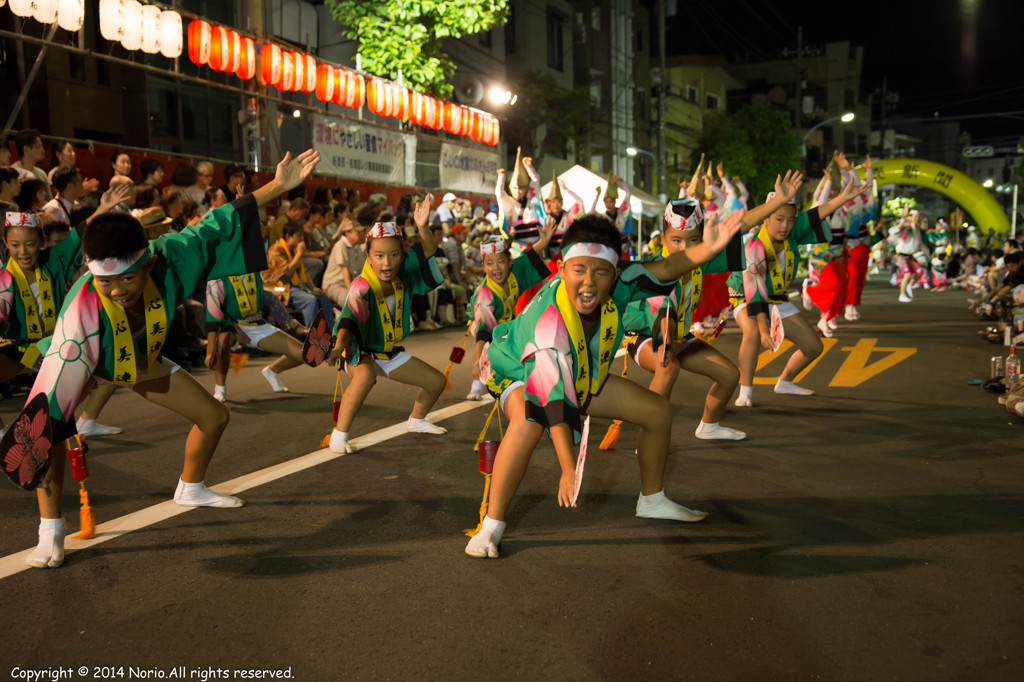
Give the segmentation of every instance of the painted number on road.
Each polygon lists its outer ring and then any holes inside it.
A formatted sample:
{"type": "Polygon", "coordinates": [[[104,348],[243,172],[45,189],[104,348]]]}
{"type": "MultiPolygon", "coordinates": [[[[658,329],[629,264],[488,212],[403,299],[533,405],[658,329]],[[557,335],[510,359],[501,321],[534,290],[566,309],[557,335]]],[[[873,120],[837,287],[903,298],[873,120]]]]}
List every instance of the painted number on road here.
{"type": "MultiPolygon", "coordinates": [[[[878,347],[876,338],[862,338],[853,346],[843,346],[840,350],[848,354],[839,369],[829,383],[829,387],[856,387],[914,355],[918,349],[903,347],[878,347]],[[873,362],[871,354],[876,354],[873,362]]],[[[777,352],[765,351],[759,355],[756,370],[759,372],[774,361],[787,355],[794,345],[786,339],[777,352]]],[[[822,339],[823,352],[796,377],[795,381],[799,382],[808,375],[837,343],[837,339],[822,339]]],[[[778,379],[778,375],[771,377],[756,376],[753,381],[759,385],[773,385],[778,379]]]]}

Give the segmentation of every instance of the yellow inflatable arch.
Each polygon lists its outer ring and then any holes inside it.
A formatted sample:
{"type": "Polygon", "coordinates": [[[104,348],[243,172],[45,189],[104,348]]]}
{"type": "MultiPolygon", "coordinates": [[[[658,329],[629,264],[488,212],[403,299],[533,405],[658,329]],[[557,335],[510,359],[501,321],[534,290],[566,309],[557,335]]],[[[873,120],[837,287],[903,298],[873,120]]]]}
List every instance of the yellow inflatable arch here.
{"type": "MultiPolygon", "coordinates": [[[[1009,221],[1004,211],[993,197],[984,187],[962,172],[938,163],[916,158],[895,158],[874,161],[874,177],[878,185],[914,185],[942,193],[955,202],[974,218],[979,231],[986,233],[992,228],[998,233],[1008,233],[1010,229],[1009,221]]],[[[863,178],[863,167],[860,171],[863,178]]]]}

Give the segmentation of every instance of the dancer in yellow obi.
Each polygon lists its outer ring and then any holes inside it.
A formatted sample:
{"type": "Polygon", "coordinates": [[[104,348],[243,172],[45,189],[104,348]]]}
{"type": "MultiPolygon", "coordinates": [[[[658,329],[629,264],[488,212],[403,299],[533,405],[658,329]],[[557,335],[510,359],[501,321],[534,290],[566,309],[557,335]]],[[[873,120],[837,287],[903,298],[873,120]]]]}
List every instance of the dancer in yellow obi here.
{"type": "Polygon", "coordinates": [[[636,507],[636,516],[693,522],[703,519],[706,513],[683,507],[664,496],[664,474],[672,419],[665,398],[609,371],[623,334],[621,312],[631,302],[672,292],[679,278],[723,249],[740,229],[742,212],[737,212],[718,225],[705,227],[704,242],[660,261],[641,264],[620,263],[621,235],[604,216],[588,215],[573,222],[561,241],[563,258],[557,276],[547,283],[521,315],[495,329],[488,353],[492,373],[487,386],[508,418],[508,427],[494,462],[487,515],[464,551],[471,556],[497,558],[507,510],[544,431],[550,434],[562,472],[558,485],[558,504],[572,506],[579,488],[574,468],[573,445],[585,441],[585,416],[615,418],[641,425],[638,450],[642,491],[636,507]]]}
{"type": "Polygon", "coordinates": [[[473,384],[467,399],[480,401],[485,391],[485,383],[490,372],[485,349],[491,340],[494,328],[514,318],[517,299],[525,291],[547,279],[552,274],[542,257],[554,233],[556,222],[550,217],[540,232],[540,239],[518,257],[512,258],[507,242],[499,236],[490,237],[481,244],[482,263],[486,276],[485,281],[474,294],[472,299],[473,319],[470,329],[475,339],[472,368],[473,384]]]}
{"type": "Polygon", "coordinates": [[[194,424],[186,444],[184,465],[173,500],[184,506],[241,507],[240,499],[215,493],[203,484],[207,469],[230,415],[190,374],[160,355],[174,308],[199,285],[214,278],[260,271],[266,267],[258,208],[298,185],[311,173],[320,157],[312,149],[293,159],[289,153],[277,167],[275,179],[252,194],[208,212],[198,225],[148,241],[140,223],[127,214],[107,214],[91,223],[83,236],[82,248],[90,272],[77,281],[67,297],[49,344],[40,344],[44,358],[26,408],[0,446],[0,458],[9,477],[28,486],[49,467],[36,489],[41,519],[38,547],[26,559],[32,567],[58,567],[63,561],[64,524],[61,514],[64,466],[63,441],[75,433],[71,417],[83,391],[92,376],[127,385],[144,398],[181,415],[194,424]],[[41,426],[48,416],[56,445],[49,452],[42,452],[41,426]]]}
{"type": "MultiPolygon", "coordinates": [[[[66,238],[53,247],[43,249],[46,241],[36,214],[8,212],[5,216],[4,245],[10,255],[5,268],[0,271],[0,338],[8,340],[0,343],[0,382],[9,380],[27,367],[34,367],[41,358],[35,343],[53,334],[57,316],[63,304],[71,282],[83,263],[81,248],[81,236],[86,223],[73,227],[66,238]]],[[[127,188],[109,191],[102,196],[99,207],[88,220],[96,219],[127,196],[127,188]]],[[[0,417],[0,438],[7,431],[0,417]]],[[[97,425],[92,426],[116,432],[120,431],[97,425]]]]}
{"type": "Polygon", "coordinates": [[[214,370],[215,378],[214,398],[222,402],[226,401],[226,379],[231,349],[237,340],[281,356],[275,362],[263,369],[262,373],[274,392],[289,392],[278,376],[282,372],[302,364],[302,344],[295,338],[266,322],[262,316],[263,284],[259,274],[250,273],[243,275],[207,281],[206,300],[207,366],[214,370]]]}
{"type": "MultiPolygon", "coordinates": [[[[626,349],[639,365],[654,375],[649,388],[669,400],[681,368],[711,378],[713,383],[707,395],[701,421],[694,434],[700,439],[743,440],[746,433],[719,425],[739,380],[739,371],[733,363],[707,343],[691,334],[692,315],[700,300],[702,279],[705,273],[725,273],[744,269],[742,238],[738,234],[724,250],[708,262],[683,275],[670,295],[654,297],[628,304],[622,321],[628,334],[626,349]],[[677,327],[668,339],[662,337],[661,327],[663,321],[677,327]],[[671,348],[661,349],[664,343],[672,343],[671,348]]],[[[691,198],[672,200],[665,209],[662,239],[663,247],[654,260],[666,259],[675,253],[700,243],[703,232],[704,215],[700,202],[691,198]]]]}
{"type": "Polygon", "coordinates": [[[411,327],[411,295],[427,293],[444,282],[435,258],[436,245],[428,221],[433,195],[428,195],[416,208],[414,217],[421,241],[405,252],[402,230],[393,222],[375,224],[366,235],[367,258],[360,276],[353,280],[342,311],[335,324],[336,342],[328,360],[335,365],[343,357],[351,382],[341,399],[337,422],[330,438],[330,450],[341,453],[354,452],[354,447],[348,443],[349,428],[379,375],[419,388],[407,426],[409,432],[443,434],[447,430],[425,420],[426,416],[443,391],[446,383],[444,374],[397,346],[411,327]]]}
{"type": "Polygon", "coordinates": [[[790,173],[776,181],[775,191],[768,194],[766,203],[751,211],[745,221],[755,225],[763,220],[762,227],[748,236],[745,248],[746,268],[742,273],[734,272],[729,279],[730,295],[735,305],[734,316],[743,333],[739,354],[740,392],[734,405],[747,408],[753,405],[752,385],[759,347],[773,348],[769,319],[772,307],[776,307],[785,336],[797,346],[775,386],[776,394],[812,395],[813,391],[794,384],[793,379],[823,351],[823,345],[818,335],[788,299],[787,290],[796,273],[796,254],[800,245],[828,243],[831,236],[823,220],[859,192],[860,188],[849,182],[836,197],[810,211],[798,213],[793,199],[804,179],[800,173],[790,173]]]}

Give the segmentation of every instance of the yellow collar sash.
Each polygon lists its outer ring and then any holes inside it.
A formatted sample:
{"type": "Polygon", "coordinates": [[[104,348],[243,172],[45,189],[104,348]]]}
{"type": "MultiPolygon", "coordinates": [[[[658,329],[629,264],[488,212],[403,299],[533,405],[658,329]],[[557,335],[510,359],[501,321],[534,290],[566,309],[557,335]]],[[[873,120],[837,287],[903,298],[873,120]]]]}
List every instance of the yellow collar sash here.
{"type": "Polygon", "coordinates": [[[612,352],[617,335],[619,320],[618,312],[613,300],[609,299],[602,308],[599,329],[600,339],[597,378],[591,378],[588,344],[579,313],[568,299],[565,282],[560,282],[556,294],[556,305],[565,324],[576,354],[576,368],[575,389],[578,406],[582,409],[591,395],[598,392],[606,379],[612,362],[612,352]]]}
{"type": "MultiPolygon", "coordinates": [[[[291,274],[291,285],[298,285],[308,280],[308,276],[303,262],[300,258],[299,263],[299,269],[291,274]]],[[[278,240],[278,244],[284,251],[290,263],[293,256],[284,238],[278,240]]]]}
{"type": "Polygon", "coordinates": [[[389,311],[380,281],[367,259],[364,263],[361,275],[369,284],[373,293],[384,336],[384,352],[390,352],[396,342],[404,338],[404,286],[397,277],[390,282],[393,286],[395,299],[395,309],[393,317],[389,311]]]}
{"type": "Polygon", "coordinates": [[[503,311],[498,323],[501,324],[509,321],[515,317],[514,307],[519,294],[519,289],[517,280],[514,274],[510,272],[507,280],[509,287],[509,294],[506,298],[503,288],[492,280],[489,276],[485,281],[487,286],[502,303],[503,307],[503,311]]]}
{"type": "MultiPolygon", "coordinates": [[[[680,300],[677,315],[678,322],[677,337],[681,339],[689,332],[693,311],[699,303],[702,287],[702,270],[699,266],[679,279],[680,300]],[[687,281],[691,284],[689,292],[687,292],[687,281]]],[[[664,245],[661,254],[662,258],[667,259],[670,254],[664,245]]]]}
{"type": "MultiPolygon", "coordinates": [[[[103,308],[109,319],[113,331],[114,357],[115,361],[114,378],[115,383],[132,385],[136,382],[138,364],[135,354],[135,347],[131,329],[124,308],[101,293],[97,290],[103,308]]],[[[158,357],[165,340],[167,319],[165,312],[164,302],[156,285],[151,277],[147,275],[147,280],[144,290],[147,358],[144,366],[151,376],[157,376],[159,371],[158,357]]]]}
{"type": "Polygon", "coordinates": [[[41,268],[37,265],[35,269],[35,273],[39,294],[39,302],[42,308],[42,318],[29,284],[21,268],[12,256],[8,261],[6,269],[12,275],[25,312],[26,338],[30,340],[38,340],[51,335],[55,327],[56,318],[52,287],[49,279],[41,268]]]}
{"type": "Polygon", "coordinates": [[[789,244],[788,239],[784,241],[785,261],[785,274],[780,269],[779,262],[772,239],[769,235],[766,227],[762,226],[757,236],[764,246],[766,268],[772,283],[772,293],[774,297],[784,296],[795,274],[795,265],[794,254],[789,244]]]}
{"type": "Polygon", "coordinates": [[[259,312],[256,307],[258,298],[256,284],[256,275],[253,273],[249,273],[242,276],[233,276],[229,277],[239,308],[241,319],[245,319],[259,312]]]}

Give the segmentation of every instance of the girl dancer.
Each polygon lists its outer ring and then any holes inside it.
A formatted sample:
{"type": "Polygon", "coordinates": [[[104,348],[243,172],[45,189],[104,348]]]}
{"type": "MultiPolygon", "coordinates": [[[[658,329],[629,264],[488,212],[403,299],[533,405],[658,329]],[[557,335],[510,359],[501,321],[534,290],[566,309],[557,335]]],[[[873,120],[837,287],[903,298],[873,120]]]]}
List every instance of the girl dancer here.
{"type": "Polygon", "coordinates": [[[539,225],[545,218],[544,208],[541,202],[541,197],[539,177],[533,168],[531,157],[521,158],[521,148],[517,148],[516,162],[509,184],[509,191],[505,191],[505,169],[498,169],[495,194],[499,208],[499,222],[503,234],[518,241],[536,237],[539,225]]]}
{"type": "Polygon", "coordinates": [[[61,516],[64,464],[63,441],[75,433],[70,418],[91,375],[130,386],[141,396],[194,422],[186,446],[184,467],[173,500],[183,506],[241,507],[241,499],[215,493],[203,484],[205,473],[229,418],[228,410],[212,398],[192,376],[160,355],[173,310],[196,286],[216,277],[262,270],[266,265],[258,208],[296,186],[311,173],[320,156],[311,149],[294,159],[288,153],[278,166],[274,181],[233,203],[208,212],[199,225],[148,241],[140,223],[127,214],[105,214],[90,224],[83,237],[82,246],[90,272],[79,279],[66,298],[25,411],[0,444],[0,456],[8,476],[26,488],[35,487],[40,513],[39,544],[26,561],[33,567],[57,567],[64,557],[64,523],[61,516]],[[40,433],[48,418],[56,445],[51,449],[40,433]]]}
{"type": "Polygon", "coordinates": [[[410,433],[446,434],[446,429],[426,421],[426,416],[443,391],[446,383],[444,374],[394,344],[401,341],[410,328],[411,296],[428,294],[444,281],[435,259],[436,244],[428,222],[433,195],[428,195],[416,208],[414,217],[421,241],[406,252],[402,232],[394,222],[374,224],[366,236],[367,258],[360,276],[353,280],[343,309],[335,324],[336,342],[328,360],[335,365],[343,356],[351,382],[342,397],[336,427],[332,432],[329,443],[331,450],[338,453],[351,453],[356,450],[348,441],[349,428],[379,374],[398,382],[419,388],[407,426],[410,433]]]}
{"type": "MultiPolygon", "coordinates": [[[[678,281],[671,295],[630,303],[622,317],[626,332],[637,332],[627,340],[627,350],[639,365],[654,375],[649,388],[669,400],[680,369],[710,377],[713,382],[706,399],[702,419],[694,434],[701,439],[743,440],[744,432],[720,426],[719,422],[739,381],[739,372],[736,366],[715,349],[689,332],[693,313],[701,297],[702,283],[705,273],[738,271],[744,269],[742,239],[737,235],[724,250],[708,262],[683,275],[678,281]],[[663,364],[659,346],[672,340],[661,337],[660,323],[667,316],[667,324],[677,326],[671,337],[681,339],[663,354],[668,364],[663,364]]],[[[668,259],[673,254],[699,244],[703,233],[703,210],[698,200],[687,198],[671,200],[665,211],[664,220],[663,247],[655,260],[668,259]]]]}
{"type": "Polygon", "coordinates": [[[894,264],[897,270],[899,280],[900,294],[898,300],[902,303],[909,303],[913,301],[912,287],[913,283],[922,277],[924,272],[914,255],[924,247],[921,232],[918,226],[921,216],[917,209],[909,210],[909,204],[904,207],[903,217],[899,224],[893,228],[894,234],[894,264]]]}
{"type": "MultiPolygon", "coordinates": [[[[847,247],[848,281],[844,315],[845,319],[852,321],[859,320],[861,316],[858,309],[861,304],[861,299],[869,265],[871,250],[869,224],[876,219],[876,203],[873,185],[873,163],[871,157],[867,155],[864,164],[865,170],[864,191],[856,197],[858,219],[852,222],[847,237],[847,247]]],[[[848,170],[852,174],[855,184],[860,184],[855,169],[848,170]]]]}
{"type": "MultiPolygon", "coordinates": [[[[803,285],[802,294],[805,308],[810,309],[809,301],[818,307],[821,312],[817,327],[822,336],[829,338],[833,337],[833,330],[838,327],[836,320],[845,305],[848,274],[846,259],[846,244],[847,226],[853,219],[850,213],[851,206],[842,206],[827,219],[827,243],[813,244],[809,252],[809,274],[803,285]]],[[[841,183],[840,167],[846,157],[840,152],[834,156],[815,193],[813,206],[816,207],[838,196],[841,183]]]]}
{"type": "Polygon", "coordinates": [[[226,380],[231,350],[237,340],[281,356],[261,372],[275,393],[289,392],[278,376],[282,372],[302,364],[302,345],[298,340],[266,322],[262,316],[263,292],[262,278],[254,272],[239,276],[234,276],[208,281],[206,289],[206,318],[207,346],[206,365],[215,371],[215,398],[221,402],[226,402],[226,380]]]}
{"type": "Polygon", "coordinates": [[[484,384],[490,372],[486,354],[487,345],[491,342],[494,328],[515,318],[516,303],[521,293],[542,282],[551,275],[548,265],[543,259],[543,255],[553,235],[556,224],[554,218],[549,218],[540,234],[540,239],[536,242],[519,257],[512,258],[507,242],[501,237],[493,236],[484,241],[480,246],[486,276],[485,281],[475,293],[472,300],[473,318],[470,329],[475,339],[472,370],[474,378],[471,391],[466,397],[471,400],[481,400],[485,390],[484,384]]]}
{"type": "Polygon", "coordinates": [[[540,438],[548,430],[563,472],[558,485],[559,505],[573,505],[575,492],[573,445],[584,439],[581,415],[619,418],[642,426],[638,448],[641,476],[641,493],[636,510],[637,516],[695,522],[703,519],[706,513],[685,508],[664,496],[663,483],[671,419],[666,399],[608,371],[623,334],[621,311],[631,302],[671,292],[681,276],[723,249],[741,226],[738,212],[719,225],[705,227],[705,242],[663,260],[642,265],[625,263],[620,275],[621,236],[603,216],[589,215],[575,221],[563,237],[563,258],[558,275],[545,285],[523,315],[495,328],[488,356],[493,371],[487,385],[510,422],[494,462],[488,514],[464,551],[471,556],[496,558],[505,523],[505,514],[540,438]]]}
{"type": "Polygon", "coordinates": [[[786,291],[793,279],[796,268],[796,253],[799,245],[827,242],[831,236],[822,221],[861,190],[850,182],[837,197],[816,208],[798,214],[793,200],[804,178],[798,173],[787,173],[785,178],[777,180],[775,192],[769,194],[768,201],[750,212],[746,221],[755,224],[763,219],[762,227],[751,235],[745,249],[746,270],[732,274],[729,281],[730,293],[736,305],[734,315],[743,333],[738,362],[741,376],[740,393],[734,405],[746,408],[753,405],[752,385],[759,344],[771,349],[772,343],[768,319],[770,306],[778,306],[785,334],[798,348],[788,362],[775,387],[775,393],[809,395],[814,393],[791,382],[822,350],[821,340],[788,299],[786,291]]]}

